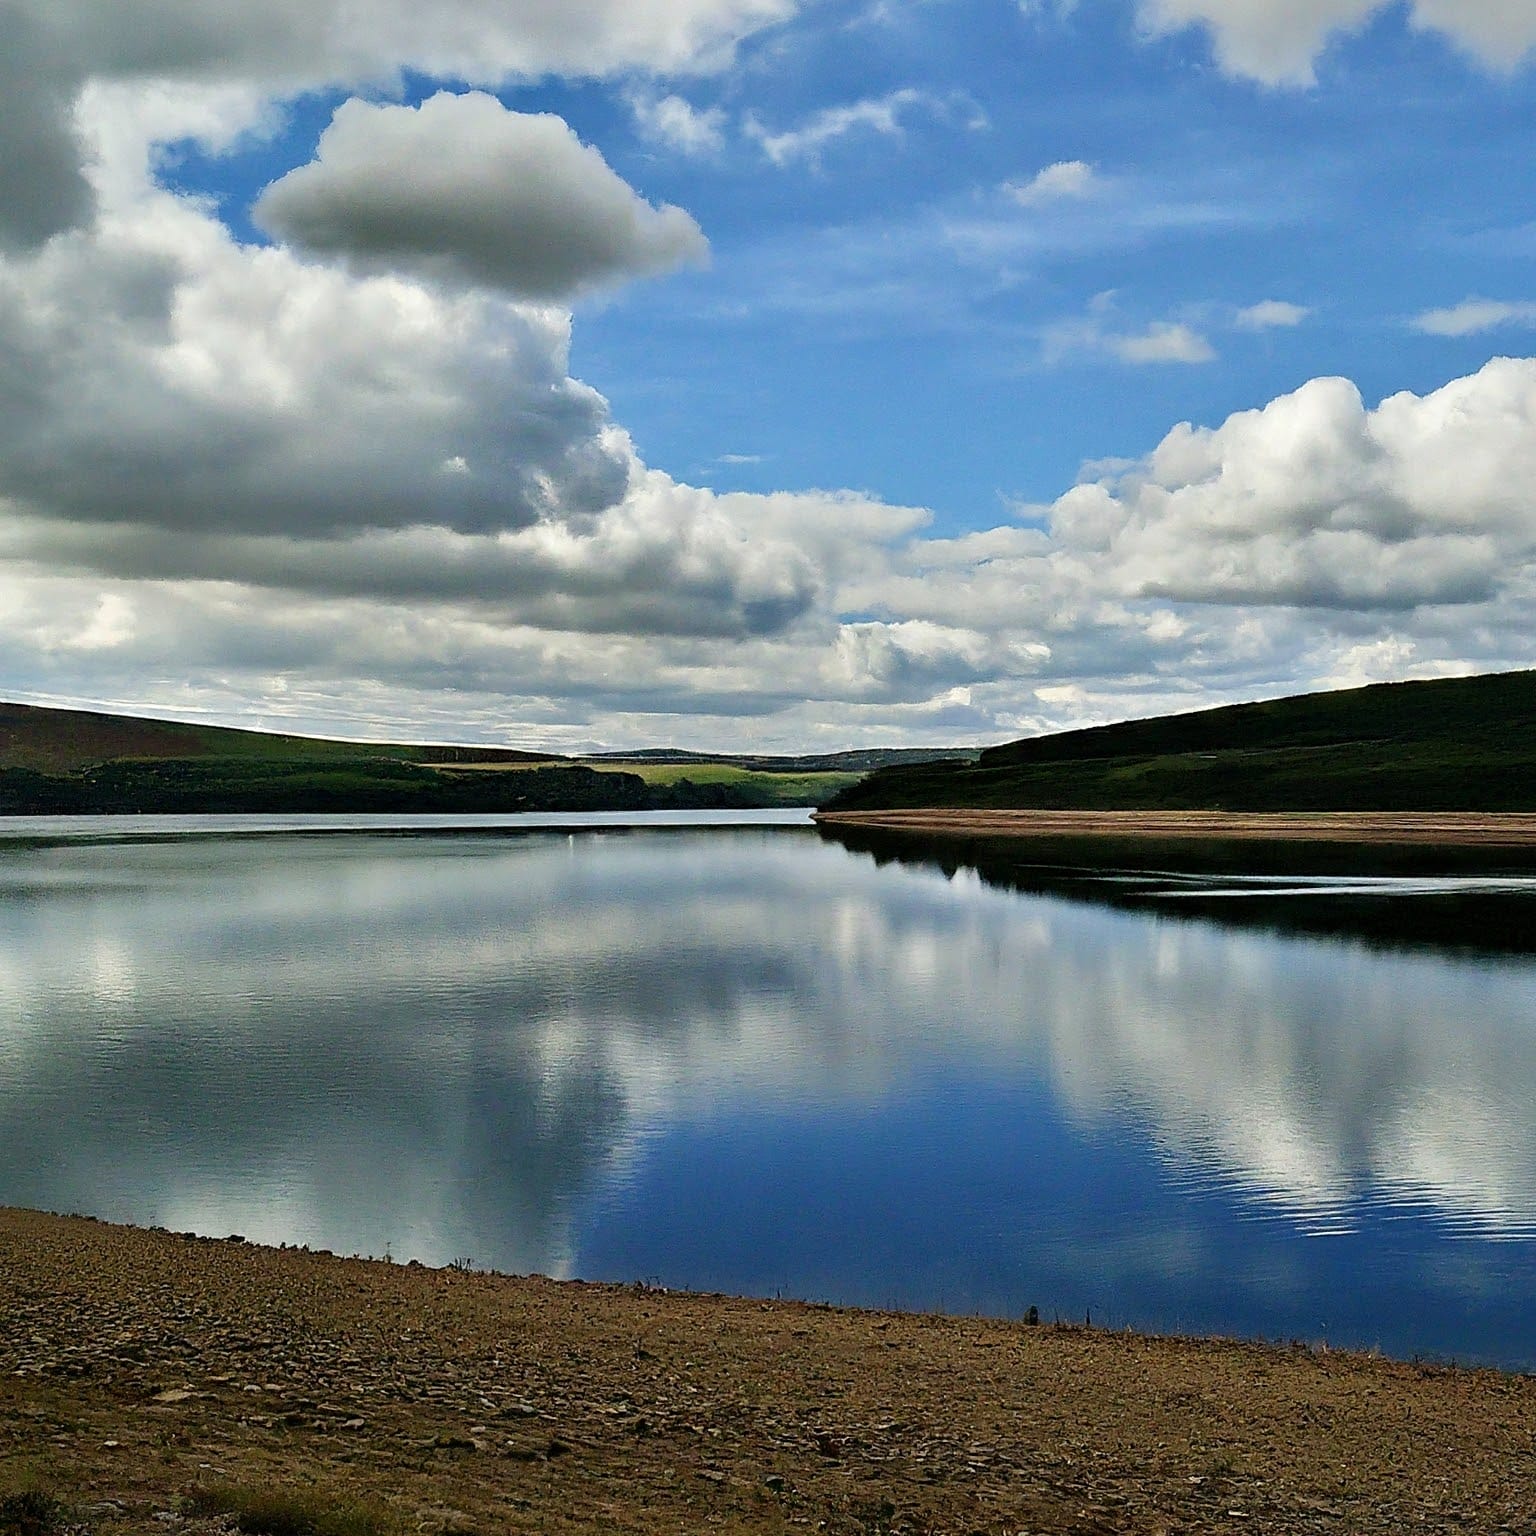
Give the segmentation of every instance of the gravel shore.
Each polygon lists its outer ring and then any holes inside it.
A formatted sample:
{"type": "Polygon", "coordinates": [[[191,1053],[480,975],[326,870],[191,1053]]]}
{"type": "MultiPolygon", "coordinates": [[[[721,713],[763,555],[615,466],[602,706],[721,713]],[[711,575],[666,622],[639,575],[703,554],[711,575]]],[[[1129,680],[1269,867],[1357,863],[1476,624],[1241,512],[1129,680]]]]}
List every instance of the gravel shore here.
{"type": "Polygon", "coordinates": [[[209,1528],[187,1501],[201,1489],[287,1490],[313,1504],[365,1502],[398,1532],[828,1532],[862,1536],[1133,1532],[1530,1532],[1536,1528],[1536,1378],[1404,1363],[1291,1346],[1145,1337],[1076,1327],[878,1313],[408,1266],[0,1210],[0,1494],[40,1486],[61,1500],[75,1526],[106,1536],[209,1528]]]}
{"type": "Polygon", "coordinates": [[[1004,810],[931,808],[898,810],[816,813],[818,824],[958,836],[1038,838],[1087,837],[1306,842],[1383,845],[1529,849],[1536,846],[1536,814],[1523,813],[1346,811],[1316,812],[1004,810]]]}

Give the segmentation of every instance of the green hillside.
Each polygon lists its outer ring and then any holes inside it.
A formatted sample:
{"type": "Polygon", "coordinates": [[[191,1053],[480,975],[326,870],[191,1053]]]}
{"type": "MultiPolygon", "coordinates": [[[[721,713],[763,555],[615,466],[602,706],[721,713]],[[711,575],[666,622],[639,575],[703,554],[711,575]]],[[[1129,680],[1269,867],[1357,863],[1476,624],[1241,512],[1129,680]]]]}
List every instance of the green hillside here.
{"type": "Polygon", "coordinates": [[[1387,684],[1135,721],[1017,741],[986,750],[972,763],[937,763],[881,769],[829,801],[825,809],[837,811],[930,807],[1077,809],[1379,810],[1536,810],[1536,671],[1466,678],[1387,684]]]}
{"type": "Polygon", "coordinates": [[[71,772],[108,761],[224,758],[274,761],[339,762],[368,758],[422,763],[491,762],[549,762],[550,754],[501,748],[334,741],[296,735],[164,721],[92,711],[60,709],[0,702],[0,769],[27,768],[46,773],[71,772]]]}
{"type": "Polygon", "coordinates": [[[476,745],[346,742],[85,711],[0,703],[0,814],[211,813],[319,811],[426,812],[488,812],[742,808],[812,804],[856,782],[862,770],[877,763],[920,755],[900,751],[775,758],[656,751],[588,760],[476,745]]]}

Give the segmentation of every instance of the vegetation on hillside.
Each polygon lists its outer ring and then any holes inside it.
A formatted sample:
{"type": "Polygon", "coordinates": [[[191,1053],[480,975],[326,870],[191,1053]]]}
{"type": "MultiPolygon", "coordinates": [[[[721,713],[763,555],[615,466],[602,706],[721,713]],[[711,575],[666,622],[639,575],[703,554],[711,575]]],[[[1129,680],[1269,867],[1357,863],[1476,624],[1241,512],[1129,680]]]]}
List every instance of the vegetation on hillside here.
{"type": "MultiPolygon", "coordinates": [[[[690,791],[719,787],[741,792],[748,804],[813,806],[861,780],[862,773],[845,771],[801,771],[765,769],[701,757],[683,763],[632,759],[621,760],[585,759],[578,766],[604,773],[638,777],[648,786],[675,789],[690,785],[690,791]]],[[[475,763],[439,770],[453,776],[481,773],[527,773],[532,765],[475,763]]]]}
{"type": "Polygon", "coordinates": [[[780,802],[736,784],[648,784],[639,775],[600,771],[578,765],[537,766],[515,773],[467,773],[379,758],[357,757],[325,762],[222,758],[111,761],[69,774],[42,774],[25,768],[0,769],[0,814],[73,814],[162,813],[199,814],[304,812],[487,813],[534,811],[644,810],[747,807],[780,802]]]}
{"type": "Polygon", "coordinates": [[[837,811],[930,807],[1077,809],[1373,810],[1536,810],[1536,671],[1381,685],[1156,718],[1017,741],[983,751],[976,760],[884,768],[831,799],[824,809],[837,811]]]}
{"type": "Polygon", "coordinates": [[[22,767],[49,774],[65,773],[116,760],[252,759],[262,761],[343,762],[363,757],[422,763],[487,762],[550,762],[551,754],[503,748],[335,741],[298,735],[166,721],[80,710],[67,710],[0,702],[0,769],[22,767]]]}
{"type": "Polygon", "coordinates": [[[776,758],[685,753],[670,749],[585,760],[528,751],[470,745],[347,742],[0,702],[0,814],[376,812],[399,813],[705,809],[812,805],[853,784],[868,765],[915,756],[907,751],[877,751],[776,758]]]}

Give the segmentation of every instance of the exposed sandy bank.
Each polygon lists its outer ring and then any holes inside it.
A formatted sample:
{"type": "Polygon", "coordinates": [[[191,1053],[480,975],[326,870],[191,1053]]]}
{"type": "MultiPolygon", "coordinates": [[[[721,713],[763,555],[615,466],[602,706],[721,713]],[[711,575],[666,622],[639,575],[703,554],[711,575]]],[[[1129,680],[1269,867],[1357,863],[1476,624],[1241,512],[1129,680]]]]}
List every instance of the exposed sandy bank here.
{"type": "Polygon", "coordinates": [[[84,1509],[98,1534],[176,1530],[164,1516],[188,1488],[219,1481],[373,1497],[399,1513],[402,1531],[974,1533],[1531,1531],[1536,1502],[1536,1378],[1434,1368],[1288,1347],[1149,1338],[1073,1328],[882,1314],[406,1267],[0,1211],[0,1485],[39,1478],[84,1509]]]}
{"type": "Polygon", "coordinates": [[[1249,840],[1423,846],[1536,848],[1536,813],[1281,812],[1010,810],[935,808],[858,812],[817,812],[818,823],[961,836],[1052,838],[1058,837],[1183,838],[1222,841],[1249,840]]]}

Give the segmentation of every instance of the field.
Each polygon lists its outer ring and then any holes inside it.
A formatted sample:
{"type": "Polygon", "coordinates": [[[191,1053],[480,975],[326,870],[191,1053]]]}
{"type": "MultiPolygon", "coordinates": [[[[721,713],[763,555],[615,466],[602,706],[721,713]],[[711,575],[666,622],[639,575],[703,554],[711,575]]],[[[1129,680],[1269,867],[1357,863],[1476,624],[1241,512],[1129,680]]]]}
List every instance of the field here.
{"type": "MultiPolygon", "coordinates": [[[[718,786],[749,793],[753,804],[817,806],[838,792],[859,782],[863,775],[855,772],[772,772],[720,762],[656,763],[633,760],[585,760],[576,760],[576,765],[602,773],[623,773],[639,777],[646,785],[672,787],[684,784],[718,786]]],[[[514,763],[463,763],[439,768],[447,775],[483,772],[516,772],[533,765],[514,763]]]]}

